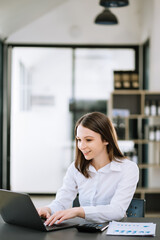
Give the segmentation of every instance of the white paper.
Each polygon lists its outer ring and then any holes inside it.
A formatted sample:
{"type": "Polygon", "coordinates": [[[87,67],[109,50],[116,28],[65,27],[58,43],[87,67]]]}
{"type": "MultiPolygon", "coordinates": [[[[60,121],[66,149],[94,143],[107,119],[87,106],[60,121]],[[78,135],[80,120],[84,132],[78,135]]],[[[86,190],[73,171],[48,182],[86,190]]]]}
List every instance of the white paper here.
{"type": "Polygon", "coordinates": [[[156,224],[152,223],[142,222],[144,223],[134,222],[119,222],[113,221],[109,223],[109,225],[108,229],[106,233],[108,235],[125,235],[132,236],[130,235],[141,236],[155,236],[156,224]]]}

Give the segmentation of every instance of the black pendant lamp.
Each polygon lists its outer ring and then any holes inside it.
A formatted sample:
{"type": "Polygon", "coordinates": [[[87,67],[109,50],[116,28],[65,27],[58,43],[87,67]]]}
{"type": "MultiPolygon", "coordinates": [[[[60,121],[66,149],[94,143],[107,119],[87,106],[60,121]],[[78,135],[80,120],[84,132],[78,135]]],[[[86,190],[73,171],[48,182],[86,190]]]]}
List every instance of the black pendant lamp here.
{"type": "Polygon", "coordinates": [[[100,0],[100,5],[104,7],[110,8],[111,7],[123,7],[129,5],[129,1],[127,0],[100,0]]]}
{"type": "Polygon", "coordinates": [[[106,8],[106,9],[95,18],[95,22],[96,24],[109,25],[113,25],[118,24],[118,21],[116,17],[110,10],[106,8]]]}

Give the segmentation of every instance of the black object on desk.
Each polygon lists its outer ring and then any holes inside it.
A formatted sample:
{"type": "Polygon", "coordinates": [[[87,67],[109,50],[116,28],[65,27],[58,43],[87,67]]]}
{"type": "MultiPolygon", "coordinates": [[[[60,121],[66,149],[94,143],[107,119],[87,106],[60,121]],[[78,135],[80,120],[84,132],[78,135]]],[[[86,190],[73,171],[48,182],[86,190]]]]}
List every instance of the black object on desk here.
{"type": "Polygon", "coordinates": [[[77,230],[81,232],[101,232],[108,228],[109,224],[108,222],[106,223],[83,223],[76,226],[77,230]]]}

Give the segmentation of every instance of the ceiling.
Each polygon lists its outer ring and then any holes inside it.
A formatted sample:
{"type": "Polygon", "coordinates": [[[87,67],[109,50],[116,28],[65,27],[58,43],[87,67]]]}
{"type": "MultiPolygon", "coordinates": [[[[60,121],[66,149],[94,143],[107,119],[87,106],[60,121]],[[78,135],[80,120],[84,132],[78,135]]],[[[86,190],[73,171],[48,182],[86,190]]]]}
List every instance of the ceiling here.
{"type": "Polygon", "coordinates": [[[28,0],[0,0],[0,39],[16,43],[18,38],[20,42],[39,42],[39,38],[43,42],[70,42],[77,36],[69,36],[75,34],[79,34],[76,32],[81,30],[83,35],[77,37],[77,39],[72,41],[89,42],[101,42],[102,38],[104,42],[113,42],[121,36],[130,36],[130,43],[134,39],[138,39],[141,31],[141,18],[142,16],[141,11],[143,8],[143,3],[149,2],[151,0],[130,0],[129,6],[124,8],[115,8],[111,10],[120,20],[120,24],[114,28],[102,28],[93,24],[94,17],[102,11],[102,8],[99,4],[99,0],[28,0]],[[126,18],[131,21],[126,21],[126,18]],[[101,37],[101,39],[96,38],[101,37]]]}
{"type": "Polygon", "coordinates": [[[25,26],[35,20],[39,18],[45,14],[68,0],[0,0],[0,36],[2,39],[7,37],[21,28],[25,26]]]}

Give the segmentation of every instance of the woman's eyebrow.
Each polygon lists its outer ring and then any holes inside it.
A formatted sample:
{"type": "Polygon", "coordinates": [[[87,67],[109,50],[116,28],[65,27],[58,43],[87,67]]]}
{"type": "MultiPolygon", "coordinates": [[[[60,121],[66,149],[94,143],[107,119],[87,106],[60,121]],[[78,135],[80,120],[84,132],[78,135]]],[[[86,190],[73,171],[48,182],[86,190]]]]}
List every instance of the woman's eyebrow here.
{"type": "MultiPolygon", "coordinates": [[[[92,136],[86,136],[83,138],[95,138],[92,136]]],[[[77,139],[81,138],[77,136],[76,136],[77,139]]]]}

